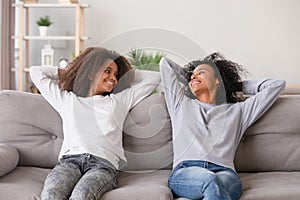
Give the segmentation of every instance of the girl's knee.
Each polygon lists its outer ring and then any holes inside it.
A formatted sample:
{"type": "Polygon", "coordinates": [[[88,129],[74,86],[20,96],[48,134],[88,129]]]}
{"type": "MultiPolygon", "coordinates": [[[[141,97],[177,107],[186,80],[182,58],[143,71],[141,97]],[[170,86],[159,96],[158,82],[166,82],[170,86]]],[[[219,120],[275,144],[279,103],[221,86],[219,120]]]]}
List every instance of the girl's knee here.
{"type": "Polygon", "coordinates": [[[60,191],[52,189],[45,189],[47,190],[43,190],[41,194],[41,200],[59,200],[57,199],[64,200],[68,200],[69,193],[63,192],[65,191],[60,191]]]}
{"type": "Polygon", "coordinates": [[[94,196],[88,193],[82,193],[78,192],[80,193],[73,193],[71,197],[70,196],[69,200],[97,200],[99,199],[94,196]]]}

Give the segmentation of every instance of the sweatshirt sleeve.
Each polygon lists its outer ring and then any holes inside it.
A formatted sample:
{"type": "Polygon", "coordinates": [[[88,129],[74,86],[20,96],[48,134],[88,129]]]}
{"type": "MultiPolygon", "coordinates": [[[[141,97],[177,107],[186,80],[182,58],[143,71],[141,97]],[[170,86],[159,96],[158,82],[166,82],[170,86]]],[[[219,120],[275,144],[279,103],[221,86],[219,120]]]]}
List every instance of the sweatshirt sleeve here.
{"type": "Polygon", "coordinates": [[[153,92],[155,88],[159,85],[161,80],[159,72],[145,70],[141,70],[135,69],[134,72],[134,84],[129,88],[117,94],[125,103],[129,103],[128,104],[131,109],[133,107],[152,92],[153,92]]]}
{"type": "Polygon", "coordinates": [[[184,77],[180,74],[181,68],[179,65],[169,59],[164,57],[160,62],[160,68],[162,80],[166,102],[169,111],[173,116],[173,113],[180,104],[180,103],[185,95],[184,83],[187,86],[187,82],[184,77]]]}
{"type": "Polygon", "coordinates": [[[57,67],[49,66],[34,66],[30,68],[30,75],[33,82],[36,87],[37,87],[41,94],[45,99],[56,111],[60,113],[63,98],[64,98],[65,95],[66,97],[67,91],[61,91],[58,86],[57,82],[58,76],[58,69],[57,67]]]}
{"type": "Polygon", "coordinates": [[[265,79],[267,80],[251,80],[243,82],[243,93],[253,95],[241,103],[243,115],[243,128],[246,130],[250,126],[266,112],[276,100],[278,96],[284,92],[285,86],[285,81],[281,80],[265,79]]]}

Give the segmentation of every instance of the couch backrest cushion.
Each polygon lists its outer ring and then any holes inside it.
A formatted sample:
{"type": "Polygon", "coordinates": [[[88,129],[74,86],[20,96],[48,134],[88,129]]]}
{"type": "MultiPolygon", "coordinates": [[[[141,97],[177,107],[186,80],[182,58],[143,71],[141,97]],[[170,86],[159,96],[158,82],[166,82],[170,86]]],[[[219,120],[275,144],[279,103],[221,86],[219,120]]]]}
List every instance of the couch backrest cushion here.
{"type": "Polygon", "coordinates": [[[284,96],[279,98],[271,108],[254,124],[247,130],[238,148],[235,160],[235,164],[237,171],[300,171],[300,122],[299,118],[300,114],[300,96],[290,96],[286,97],[284,96]]]}
{"type": "Polygon", "coordinates": [[[126,171],[145,170],[154,170],[164,168],[170,169],[171,167],[173,156],[172,143],[171,124],[169,115],[166,106],[163,94],[161,93],[154,93],[139,103],[131,110],[124,123],[123,143],[128,164],[122,169],[126,171]]]}
{"type": "MultiPolygon", "coordinates": [[[[7,143],[17,148],[20,158],[19,165],[45,167],[52,167],[56,164],[63,139],[62,124],[61,119],[58,114],[39,94],[35,94],[15,91],[0,91],[0,143],[7,143]]],[[[160,93],[155,93],[142,101],[131,110],[124,123],[124,135],[123,144],[128,162],[124,170],[149,170],[159,169],[168,166],[172,163],[172,157],[171,126],[163,95],[160,93]]]]}
{"type": "MultiPolygon", "coordinates": [[[[58,114],[40,95],[22,92],[12,91],[0,91],[0,143],[8,144],[13,146],[19,151],[19,165],[46,167],[53,167],[57,162],[58,155],[63,139],[61,119],[58,114]]],[[[237,171],[299,171],[300,167],[300,96],[293,97],[281,97],[275,103],[260,119],[247,130],[237,150],[235,160],[235,164],[237,171]]],[[[162,93],[155,93],[143,100],[132,109],[126,119],[124,125],[124,132],[123,143],[128,163],[123,170],[153,170],[163,168],[169,168],[172,163],[172,148],[171,123],[162,93]]]]}
{"type": "Polygon", "coordinates": [[[57,163],[58,155],[63,139],[61,119],[58,114],[40,95],[36,94],[14,91],[0,91],[0,143],[9,144],[15,147],[19,153],[19,165],[45,167],[52,167],[57,163]]]}

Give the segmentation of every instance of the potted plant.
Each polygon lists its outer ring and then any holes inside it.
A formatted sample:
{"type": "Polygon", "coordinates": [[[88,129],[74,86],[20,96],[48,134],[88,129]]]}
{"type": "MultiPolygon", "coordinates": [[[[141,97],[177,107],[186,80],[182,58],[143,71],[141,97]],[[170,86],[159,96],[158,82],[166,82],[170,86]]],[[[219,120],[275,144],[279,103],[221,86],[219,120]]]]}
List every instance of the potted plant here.
{"type": "Polygon", "coordinates": [[[36,21],[36,22],[39,26],[40,37],[41,36],[47,36],[49,26],[54,23],[50,20],[49,16],[44,16],[46,17],[40,17],[39,20],[36,21]]]}
{"type": "Polygon", "coordinates": [[[159,63],[161,59],[161,58],[165,56],[165,54],[160,52],[146,52],[141,49],[132,49],[132,50],[128,52],[127,56],[129,61],[135,68],[145,70],[159,71],[159,63]]]}

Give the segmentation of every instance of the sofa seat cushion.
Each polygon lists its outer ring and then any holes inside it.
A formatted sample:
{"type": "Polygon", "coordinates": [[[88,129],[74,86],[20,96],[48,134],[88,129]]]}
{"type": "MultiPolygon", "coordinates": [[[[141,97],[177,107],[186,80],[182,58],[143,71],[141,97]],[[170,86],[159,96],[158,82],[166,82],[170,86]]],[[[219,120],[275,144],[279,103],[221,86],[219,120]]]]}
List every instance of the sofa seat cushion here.
{"type": "Polygon", "coordinates": [[[300,172],[263,172],[261,173],[240,173],[240,175],[243,187],[243,194],[241,200],[272,200],[276,199],[293,200],[298,200],[300,196],[300,192],[299,188],[300,182],[300,172]]]}
{"type": "Polygon", "coordinates": [[[141,173],[131,173],[121,172],[119,177],[118,188],[107,193],[102,196],[101,200],[110,200],[114,199],[123,200],[164,200],[168,200],[173,199],[172,194],[170,190],[167,185],[168,177],[171,171],[169,170],[156,170],[158,171],[153,171],[146,173],[145,172],[141,173]]]}
{"type": "Polygon", "coordinates": [[[34,167],[17,167],[16,169],[11,172],[0,178],[0,199],[7,200],[19,200],[24,199],[22,200],[40,199],[40,193],[41,193],[44,182],[49,171],[49,169],[38,168],[34,167]]]}

